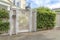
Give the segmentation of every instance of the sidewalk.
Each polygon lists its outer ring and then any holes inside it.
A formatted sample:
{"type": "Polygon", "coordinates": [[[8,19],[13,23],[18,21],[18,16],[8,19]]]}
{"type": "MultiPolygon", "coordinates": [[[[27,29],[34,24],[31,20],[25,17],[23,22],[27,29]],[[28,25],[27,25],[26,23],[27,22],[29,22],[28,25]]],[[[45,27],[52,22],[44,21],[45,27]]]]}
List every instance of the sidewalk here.
{"type": "Polygon", "coordinates": [[[0,36],[0,40],[60,40],[60,30],[50,30],[46,31],[42,31],[29,33],[21,33],[17,35],[9,36],[0,36]]]}

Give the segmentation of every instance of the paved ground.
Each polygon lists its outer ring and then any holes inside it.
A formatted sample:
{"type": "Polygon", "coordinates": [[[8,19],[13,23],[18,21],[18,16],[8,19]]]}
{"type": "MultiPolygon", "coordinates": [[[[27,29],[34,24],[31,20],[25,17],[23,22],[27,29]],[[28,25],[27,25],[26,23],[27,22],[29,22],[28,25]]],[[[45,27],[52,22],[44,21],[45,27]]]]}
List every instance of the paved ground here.
{"type": "Polygon", "coordinates": [[[60,30],[50,30],[46,31],[42,31],[30,33],[21,33],[17,35],[9,36],[0,36],[0,40],[60,40],[60,30]]]}

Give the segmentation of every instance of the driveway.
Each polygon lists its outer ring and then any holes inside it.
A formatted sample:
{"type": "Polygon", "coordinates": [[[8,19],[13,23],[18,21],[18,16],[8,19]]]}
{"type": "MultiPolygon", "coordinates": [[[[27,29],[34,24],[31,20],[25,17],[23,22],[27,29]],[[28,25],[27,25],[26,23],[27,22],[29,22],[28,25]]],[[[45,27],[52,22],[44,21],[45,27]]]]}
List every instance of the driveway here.
{"type": "Polygon", "coordinates": [[[5,36],[2,36],[1,34],[0,39],[1,40],[60,40],[60,30],[49,30],[45,31],[42,31],[29,33],[19,33],[18,35],[8,36],[9,35],[5,36]]]}

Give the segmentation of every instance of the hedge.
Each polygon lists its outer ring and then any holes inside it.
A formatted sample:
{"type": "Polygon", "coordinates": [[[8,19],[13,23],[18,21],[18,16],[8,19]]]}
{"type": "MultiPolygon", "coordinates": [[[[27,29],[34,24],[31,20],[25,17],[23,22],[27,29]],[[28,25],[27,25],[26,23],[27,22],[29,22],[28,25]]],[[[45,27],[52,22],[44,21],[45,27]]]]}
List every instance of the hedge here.
{"type": "Polygon", "coordinates": [[[7,10],[3,9],[0,9],[0,18],[9,18],[9,14],[7,10]]]}
{"type": "Polygon", "coordinates": [[[9,29],[9,22],[0,22],[0,31],[8,31],[9,29]]]}
{"type": "Polygon", "coordinates": [[[37,28],[40,29],[45,30],[46,29],[50,29],[54,28],[55,24],[55,19],[56,15],[55,12],[54,12],[48,8],[45,8],[41,7],[43,8],[38,8],[37,11],[37,28]]]}
{"type": "Polygon", "coordinates": [[[8,32],[9,28],[9,22],[5,20],[6,22],[3,21],[3,19],[9,19],[9,15],[8,11],[4,9],[0,9],[0,33],[8,32]]]}

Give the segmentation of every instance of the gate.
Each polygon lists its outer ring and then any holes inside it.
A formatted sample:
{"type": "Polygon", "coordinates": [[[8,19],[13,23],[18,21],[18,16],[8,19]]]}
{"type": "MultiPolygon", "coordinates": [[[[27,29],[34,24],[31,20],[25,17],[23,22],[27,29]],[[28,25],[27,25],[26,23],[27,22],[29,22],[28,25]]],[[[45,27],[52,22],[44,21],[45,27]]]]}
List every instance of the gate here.
{"type": "Polygon", "coordinates": [[[11,36],[14,32],[16,34],[21,32],[32,32],[32,31],[36,31],[36,11],[32,11],[32,10],[26,10],[26,9],[16,9],[16,8],[12,8],[10,12],[10,30],[9,33],[11,36]],[[14,13],[14,10],[15,10],[15,13],[14,13]],[[12,17],[14,17],[12,18],[12,17]],[[13,19],[14,18],[14,20],[13,19]],[[13,15],[14,15],[14,16],[13,15]]]}
{"type": "Polygon", "coordinates": [[[30,15],[29,11],[24,10],[20,10],[17,14],[18,26],[18,32],[29,32],[29,15],[30,15]]]}

